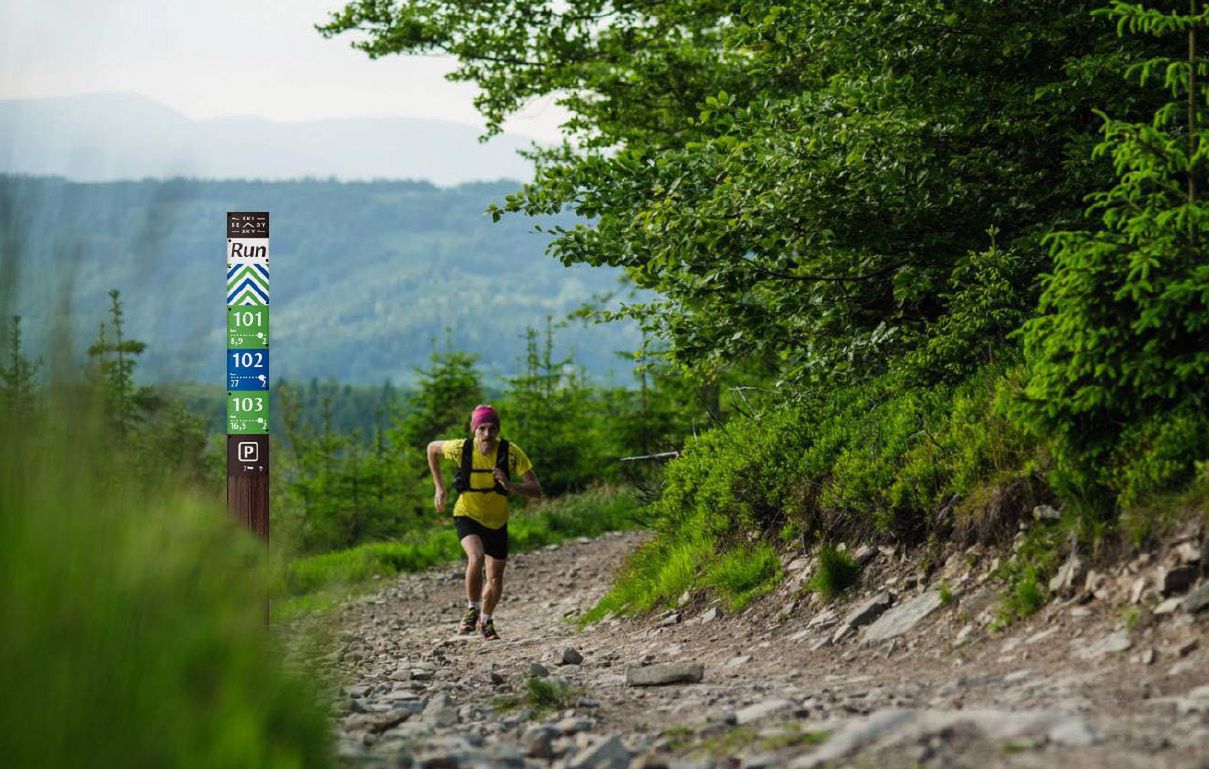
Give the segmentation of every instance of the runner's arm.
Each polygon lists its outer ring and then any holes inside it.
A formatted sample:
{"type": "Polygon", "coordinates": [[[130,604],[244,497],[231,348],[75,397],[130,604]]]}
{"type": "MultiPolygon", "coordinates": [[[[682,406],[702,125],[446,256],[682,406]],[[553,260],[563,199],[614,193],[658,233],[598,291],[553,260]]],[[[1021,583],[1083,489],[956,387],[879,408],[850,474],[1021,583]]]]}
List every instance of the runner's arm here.
{"type": "Polygon", "coordinates": [[[438,440],[428,443],[427,450],[428,463],[433,479],[435,488],[434,499],[434,506],[437,512],[443,512],[445,505],[446,491],[440,469],[440,461],[443,455],[443,441],[438,440]]]}
{"type": "Polygon", "coordinates": [[[497,468],[494,473],[496,480],[500,482],[507,490],[527,497],[542,498],[542,490],[539,482],[534,472],[530,470],[525,473],[520,483],[512,483],[505,478],[502,471],[497,468]]]}

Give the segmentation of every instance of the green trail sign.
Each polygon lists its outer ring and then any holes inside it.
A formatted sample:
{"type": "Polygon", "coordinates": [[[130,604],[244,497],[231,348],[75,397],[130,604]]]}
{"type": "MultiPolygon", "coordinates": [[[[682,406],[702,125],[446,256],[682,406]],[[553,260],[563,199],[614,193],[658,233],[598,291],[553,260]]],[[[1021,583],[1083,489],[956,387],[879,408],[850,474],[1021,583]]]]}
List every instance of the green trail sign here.
{"type": "Polygon", "coordinates": [[[245,305],[243,306],[228,306],[227,311],[227,349],[232,350],[266,349],[269,347],[269,306],[245,305]]]}
{"type": "Polygon", "coordinates": [[[237,434],[267,434],[269,421],[269,393],[252,391],[228,391],[227,396],[227,433],[232,435],[237,434]]]}

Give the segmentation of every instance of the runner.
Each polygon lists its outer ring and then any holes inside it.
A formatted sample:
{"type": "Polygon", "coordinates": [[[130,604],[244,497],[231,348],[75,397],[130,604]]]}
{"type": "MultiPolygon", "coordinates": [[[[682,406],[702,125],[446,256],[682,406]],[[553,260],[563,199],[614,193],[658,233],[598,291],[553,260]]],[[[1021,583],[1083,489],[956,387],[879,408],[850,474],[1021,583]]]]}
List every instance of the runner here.
{"type": "Polygon", "coordinates": [[[536,498],[541,497],[541,488],[528,458],[520,448],[500,438],[500,417],[490,405],[479,405],[472,411],[470,423],[473,438],[431,442],[427,448],[428,461],[435,485],[434,506],[439,513],[445,511],[446,491],[440,470],[441,457],[459,464],[454,487],[459,493],[453,512],[456,531],[468,559],[465,577],[467,608],[459,629],[463,633],[473,632],[477,627],[485,640],[499,639],[493,623],[493,612],[501,596],[508,549],[507,523],[510,513],[507,495],[513,493],[536,498]],[[510,480],[518,475],[523,479],[518,483],[510,480]],[[485,566],[487,578],[485,587],[483,576],[485,566]]]}

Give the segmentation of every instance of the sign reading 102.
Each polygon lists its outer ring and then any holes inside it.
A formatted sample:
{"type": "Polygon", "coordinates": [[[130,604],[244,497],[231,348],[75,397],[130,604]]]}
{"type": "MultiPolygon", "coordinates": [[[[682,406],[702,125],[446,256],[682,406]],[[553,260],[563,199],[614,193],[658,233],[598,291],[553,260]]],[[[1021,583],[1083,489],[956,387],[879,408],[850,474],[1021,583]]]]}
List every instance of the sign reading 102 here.
{"type": "Polygon", "coordinates": [[[228,350],[227,369],[227,390],[269,390],[269,352],[266,348],[262,350],[228,350]]]}
{"type": "Polygon", "coordinates": [[[228,306],[227,325],[227,348],[232,349],[261,349],[269,347],[269,306],[228,306]]]}

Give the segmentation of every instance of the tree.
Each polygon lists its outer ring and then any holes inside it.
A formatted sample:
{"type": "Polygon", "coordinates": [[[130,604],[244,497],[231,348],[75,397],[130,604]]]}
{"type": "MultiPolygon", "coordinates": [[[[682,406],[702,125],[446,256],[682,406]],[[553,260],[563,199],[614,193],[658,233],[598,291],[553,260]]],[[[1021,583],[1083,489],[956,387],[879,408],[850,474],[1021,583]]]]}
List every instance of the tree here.
{"type": "MultiPolygon", "coordinates": [[[[1126,115],[1140,114],[1155,98],[1112,77],[1112,65],[1141,44],[1116,38],[1083,0],[936,3],[917,0],[794,3],[607,0],[381,3],[352,1],[319,29],[326,36],[357,32],[356,46],[371,56],[444,51],[460,62],[451,78],[477,83],[489,131],[533,97],[553,96],[572,113],[564,132],[576,142],[534,151],[535,179],[492,211],[496,217],[513,212],[548,214],[572,208],[585,223],[554,229],[549,251],[566,264],[621,265],[639,287],[657,290],[660,298],[627,308],[668,340],[675,359],[710,374],[742,360],[777,369],[790,382],[868,378],[898,356],[921,346],[953,306],[953,285],[970,255],[986,251],[986,228],[997,227],[1000,253],[1033,255],[1048,228],[1077,219],[1083,195],[1106,179],[1105,169],[1084,163],[1094,106],[1112,102],[1126,115]]],[[[1023,260],[1028,269],[1012,279],[1028,284],[1048,265],[1043,257],[1023,260]]],[[[1012,310],[1026,311],[1034,295],[1025,290],[1012,310]]],[[[948,360],[928,360],[945,373],[948,360]]]]}
{"type": "Polygon", "coordinates": [[[426,450],[429,441],[444,438],[449,439],[468,436],[470,412],[485,399],[481,379],[475,365],[478,356],[454,350],[451,341],[447,336],[444,350],[432,350],[427,368],[416,368],[417,380],[416,388],[404,397],[400,414],[386,434],[393,452],[393,480],[407,495],[413,513],[417,516],[427,515],[432,509],[426,450]]]}
{"type": "Polygon", "coordinates": [[[163,402],[150,387],[135,387],[133,376],[138,357],[146,348],[146,343],[124,337],[123,313],[119,290],[113,289],[108,293],[111,300],[109,328],[103,323],[99,325],[97,340],[88,348],[87,354],[94,362],[95,383],[100,389],[105,409],[105,416],[119,442],[125,440],[140,423],[163,402]],[[110,331],[113,335],[113,341],[108,337],[110,331]]]}
{"type": "Polygon", "coordinates": [[[445,350],[432,350],[427,368],[416,368],[417,381],[415,389],[403,398],[401,413],[391,434],[391,441],[398,449],[418,452],[417,456],[423,456],[423,449],[428,442],[442,436],[463,435],[469,430],[469,414],[484,398],[480,376],[475,367],[477,356],[452,349],[452,343],[447,338],[445,350]]]}
{"type": "Polygon", "coordinates": [[[8,358],[7,365],[0,369],[0,412],[14,423],[19,423],[28,419],[33,414],[35,376],[40,363],[26,358],[22,349],[21,316],[12,316],[8,344],[8,358]]]}
{"type": "MultiPolygon", "coordinates": [[[[1131,424],[1180,413],[1204,415],[1209,401],[1209,265],[1204,256],[1209,234],[1209,208],[1203,200],[1209,132],[1205,123],[1207,68],[1198,48],[1206,17],[1197,1],[1151,7],[1116,0],[1102,13],[1117,21],[1119,31],[1148,35],[1162,42],[1167,52],[1133,64],[1128,72],[1143,85],[1170,95],[1149,121],[1139,122],[1101,114],[1103,139],[1094,150],[1095,159],[1110,159],[1116,183],[1091,195],[1089,214],[1099,220],[1092,229],[1054,231],[1049,237],[1056,268],[1047,279],[1039,316],[1027,324],[1024,341],[1031,366],[1026,413],[1036,428],[1056,433],[1063,458],[1086,483],[1103,484],[1106,476],[1104,460],[1131,424]]],[[[1180,475],[1189,473],[1197,451],[1192,441],[1172,458],[1180,475]]]]}
{"type": "Polygon", "coordinates": [[[546,494],[555,495],[580,489],[602,477],[607,470],[600,465],[603,458],[604,421],[616,417],[594,408],[593,393],[584,380],[582,372],[575,367],[573,357],[559,358],[554,355],[554,323],[547,316],[544,337],[534,328],[528,327],[521,374],[509,378],[504,398],[505,434],[523,447],[533,462],[546,494]]]}

